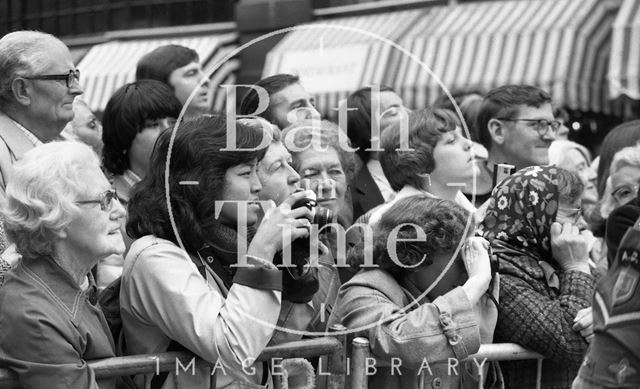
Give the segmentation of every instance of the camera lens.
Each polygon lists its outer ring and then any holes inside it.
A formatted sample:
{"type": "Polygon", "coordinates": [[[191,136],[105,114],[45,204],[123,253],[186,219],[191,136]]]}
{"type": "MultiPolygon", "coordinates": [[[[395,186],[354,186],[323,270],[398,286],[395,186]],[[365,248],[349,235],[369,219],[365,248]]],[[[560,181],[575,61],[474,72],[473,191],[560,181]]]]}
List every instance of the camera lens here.
{"type": "Polygon", "coordinates": [[[334,218],[334,215],[332,211],[328,209],[320,207],[319,206],[316,210],[313,221],[313,223],[318,225],[319,227],[320,228],[332,222],[334,218]]]}

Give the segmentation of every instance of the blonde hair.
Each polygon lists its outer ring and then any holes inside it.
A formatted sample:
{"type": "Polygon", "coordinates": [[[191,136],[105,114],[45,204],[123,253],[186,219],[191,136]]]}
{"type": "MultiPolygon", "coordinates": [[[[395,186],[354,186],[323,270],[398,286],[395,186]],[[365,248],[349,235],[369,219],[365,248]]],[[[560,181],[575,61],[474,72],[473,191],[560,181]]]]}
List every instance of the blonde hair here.
{"type": "Polygon", "coordinates": [[[16,244],[18,252],[26,257],[44,256],[53,254],[53,239],[56,233],[64,230],[79,213],[80,209],[75,203],[79,196],[88,189],[84,181],[87,177],[80,173],[91,167],[100,168],[99,158],[89,146],[79,142],[63,141],[41,145],[27,152],[22,159],[14,165],[0,209],[5,219],[4,224],[9,240],[16,244]]]}

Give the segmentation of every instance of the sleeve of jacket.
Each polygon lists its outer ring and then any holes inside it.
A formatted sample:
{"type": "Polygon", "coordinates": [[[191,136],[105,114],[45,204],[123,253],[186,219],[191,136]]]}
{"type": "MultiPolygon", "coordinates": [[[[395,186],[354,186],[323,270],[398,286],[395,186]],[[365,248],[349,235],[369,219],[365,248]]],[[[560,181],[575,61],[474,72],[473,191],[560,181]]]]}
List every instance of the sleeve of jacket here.
{"type": "Polygon", "coordinates": [[[77,339],[78,344],[74,345],[69,341],[75,341],[63,329],[59,328],[53,323],[36,307],[24,306],[20,309],[3,311],[3,316],[0,320],[0,364],[10,368],[16,372],[22,385],[26,388],[71,389],[99,389],[94,372],[82,358],[79,339],[77,339]]]}
{"type": "MultiPolygon", "coordinates": [[[[161,243],[149,246],[141,252],[131,270],[129,283],[123,283],[123,293],[127,293],[133,310],[139,318],[150,325],[157,326],[169,337],[210,362],[220,361],[223,365],[233,371],[237,371],[260,354],[271,338],[280,311],[281,291],[269,288],[257,289],[238,282],[232,285],[226,299],[216,287],[209,285],[183,250],[173,245],[161,243]]],[[[251,279],[256,277],[255,271],[266,285],[282,284],[280,270],[259,270],[239,268],[235,278],[251,279]]]]}
{"type": "Polygon", "coordinates": [[[446,360],[450,358],[463,359],[478,350],[480,345],[480,333],[471,305],[465,292],[459,287],[438,298],[432,303],[427,303],[407,312],[378,290],[364,286],[356,285],[342,289],[335,309],[341,318],[342,324],[351,329],[366,328],[372,351],[377,358],[387,359],[393,357],[399,357],[405,366],[412,367],[420,366],[424,358],[430,363],[446,360]]]}
{"type": "Polygon", "coordinates": [[[572,329],[574,318],[579,310],[590,306],[594,288],[594,280],[592,276],[578,271],[570,271],[560,273],[560,293],[556,298],[535,289],[528,283],[521,278],[510,275],[501,274],[500,295],[500,304],[496,337],[500,341],[514,342],[539,353],[556,362],[573,364],[581,362],[588,345],[580,333],[572,329]]]}

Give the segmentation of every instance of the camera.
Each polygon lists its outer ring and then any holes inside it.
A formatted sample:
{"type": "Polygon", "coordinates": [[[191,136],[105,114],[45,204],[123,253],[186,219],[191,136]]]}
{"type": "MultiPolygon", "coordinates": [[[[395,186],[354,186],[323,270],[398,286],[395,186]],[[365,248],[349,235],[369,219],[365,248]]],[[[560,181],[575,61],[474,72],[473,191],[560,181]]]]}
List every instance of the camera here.
{"type": "MultiPolygon", "coordinates": [[[[304,198],[297,201],[292,207],[292,209],[296,209],[303,206],[311,210],[313,215],[311,223],[318,225],[319,229],[335,220],[335,214],[330,210],[322,207],[318,207],[318,204],[314,193],[313,198],[304,198]]],[[[296,193],[300,192],[305,190],[300,188],[296,189],[296,193]]]]}

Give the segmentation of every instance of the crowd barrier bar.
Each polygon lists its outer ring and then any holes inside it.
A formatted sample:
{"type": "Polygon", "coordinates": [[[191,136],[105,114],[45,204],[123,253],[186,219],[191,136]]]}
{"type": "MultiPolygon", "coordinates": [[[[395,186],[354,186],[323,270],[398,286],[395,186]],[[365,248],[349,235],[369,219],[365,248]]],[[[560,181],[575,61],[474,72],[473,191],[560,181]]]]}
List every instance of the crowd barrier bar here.
{"type": "MultiPolygon", "coordinates": [[[[94,370],[96,377],[101,378],[172,371],[176,369],[176,357],[186,366],[194,357],[192,353],[186,352],[168,352],[156,354],[148,354],[117,357],[88,361],[89,366],[94,370]]],[[[303,358],[338,353],[344,348],[342,343],[335,337],[321,337],[312,339],[290,342],[265,348],[257,360],[261,361],[270,360],[274,358],[303,358]]],[[[15,373],[7,369],[0,369],[0,389],[21,389],[22,387],[17,380],[15,373]]]]}
{"type": "MultiPolygon", "coordinates": [[[[482,344],[476,354],[471,355],[466,359],[471,360],[471,359],[493,361],[507,361],[537,359],[537,364],[536,389],[540,389],[541,385],[542,366],[542,362],[544,358],[541,354],[528,350],[519,345],[511,343],[502,343],[500,344],[482,344]]],[[[368,376],[366,372],[366,360],[371,357],[370,346],[368,339],[361,337],[357,337],[352,340],[351,347],[352,365],[350,384],[349,389],[367,389],[368,385],[368,376]]],[[[381,367],[390,367],[387,361],[376,360],[376,366],[381,367]]],[[[482,389],[482,379],[477,386],[482,389]]]]}
{"type": "MultiPolygon", "coordinates": [[[[333,389],[342,388],[359,389],[366,389],[368,384],[368,377],[366,373],[366,358],[371,356],[369,341],[365,338],[357,337],[352,340],[350,350],[345,346],[347,341],[347,335],[323,337],[286,343],[266,348],[257,360],[270,360],[274,358],[298,358],[323,356],[324,365],[329,374],[325,377],[319,376],[319,380],[326,379],[328,388],[333,389]],[[347,355],[351,356],[349,374],[346,370],[347,355]]],[[[119,357],[96,360],[88,362],[98,378],[102,378],[170,371],[175,369],[177,358],[185,365],[194,358],[193,354],[186,352],[170,352],[119,357]]],[[[485,358],[489,361],[522,360],[537,359],[537,380],[536,387],[540,389],[543,356],[539,354],[526,349],[516,344],[507,343],[503,344],[482,344],[477,354],[471,355],[469,359],[474,358],[481,360],[485,358]]],[[[16,374],[7,369],[0,369],[0,388],[7,389],[18,389],[22,388],[16,378],[16,374]]],[[[385,361],[377,361],[377,367],[389,366],[385,361]]],[[[332,327],[333,332],[345,329],[339,325],[332,327]]]]}

